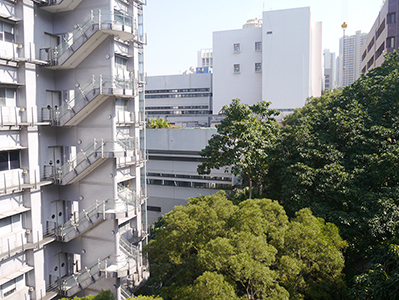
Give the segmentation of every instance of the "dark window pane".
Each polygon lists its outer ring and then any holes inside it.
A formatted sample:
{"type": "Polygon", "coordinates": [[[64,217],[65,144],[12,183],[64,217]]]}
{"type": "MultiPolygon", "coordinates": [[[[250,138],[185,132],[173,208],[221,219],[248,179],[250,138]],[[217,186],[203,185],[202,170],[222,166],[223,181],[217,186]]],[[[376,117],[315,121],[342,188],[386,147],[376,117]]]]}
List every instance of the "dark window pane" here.
{"type": "Polygon", "coordinates": [[[4,32],[4,40],[8,42],[13,42],[14,38],[14,35],[13,34],[8,32],[4,32]]]}
{"type": "Polygon", "coordinates": [[[0,152],[0,171],[3,171],[8,170],[8,152],[0,152]]]}
{"type": "Polygon", "coordinates": [[[19,151],[10,151],[10,169],[16,169],[20,168],[19,151]]]}

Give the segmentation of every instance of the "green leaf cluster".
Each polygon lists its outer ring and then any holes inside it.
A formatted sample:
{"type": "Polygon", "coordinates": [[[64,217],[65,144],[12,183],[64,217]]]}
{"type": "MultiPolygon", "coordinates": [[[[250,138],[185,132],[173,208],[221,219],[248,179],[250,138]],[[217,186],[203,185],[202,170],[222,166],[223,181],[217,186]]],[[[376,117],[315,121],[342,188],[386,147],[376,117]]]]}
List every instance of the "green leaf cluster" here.
{"type": "Polygon", "coordinates": [[[178,128],[182,128],[178,126],[171,125],[170,122],[165,119],[161,118],[156,118],[158,119],[148,119],[148,122],[146,128],[149,129],[161,129],[178,128]]]}
{"type": "Polygon", "coordinates": [[[214,195],[192,198],[186,207],[179,206],[164,216],[154,239],[147,246],[150,262],[151,272],[150,285],[157,287],[156,292],[166,300],[171,299],[302,299],[309,297],[323,299],[340,299],[343,286],[342,273],[344,262],[342,251],[347,245],[340,237],[336,226],[312,215],[309,209],[300,210],[290,222],[281,204],[268,199],[254,199],[241,202],[238,206],[226,199],[224,192],[220,192],[214,195]]]}
{"type": "Polygon", "coordinates": [[[356,274],[362,274],[355,277],[351,294],[356,299],[397,299],[393,296],[398,289],[389,288],[397,283],[399,276],[397,267],[391,263],[393,259],[388,245],[396,245],[395,239],[399,230],[399,80],[399,58],[396,52],[387,55],[382,67],[373,69],[354,83],[341,91],[326,94],[318,98],[310,99],[304,108],[297,110],[285,120],[285,127],[274,150],[273,159],[269,166],[269,173],[274,175],[269,177],[268,188],[269,196],[283,204],[290,216],[300,209],[309,207],[315,215],[335,224],[339,227],[341,236],[349,243],[346,271],[349,279],[356,274]]]}
{"type": "Polygon", "coordinates": [[[209,174],[212,169],[219,169],[226,166],[231,167],[231,172],[236,175],[241,175],[244,181],[248,182],[249,188],[249,199],[252,195],[252,189],[254,185],[261,189],[268,170],[267,166],[270,150],[274,147],[279,131],[279,126],[273,116],[277,116],[279,112],[275,110],[269,109],[270,102],[262,101],[253,105],[242,104],[239,99],[234,99],[231,104],[223,107],[225,117],[217,127],[217,133],[212,136],[207,145],[199,154],[206,159],[197,169],[199,174],[209,174]]]}

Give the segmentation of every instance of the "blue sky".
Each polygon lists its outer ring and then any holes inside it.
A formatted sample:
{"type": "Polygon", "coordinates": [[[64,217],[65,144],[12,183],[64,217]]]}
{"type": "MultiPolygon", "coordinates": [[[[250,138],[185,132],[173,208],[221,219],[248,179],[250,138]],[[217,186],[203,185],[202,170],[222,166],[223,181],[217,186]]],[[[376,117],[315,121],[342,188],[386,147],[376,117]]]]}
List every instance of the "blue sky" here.
{"type": "Polygon", "coordinates": [[[145,31],[148,35],[148,44],[145,49],[145,68],[148,76],[178,74],[192,66],[196,66],[197,51],[203,48],[212,48],[212,31],[239,29],[248,19],[261,18],[263,10],[272,10],[307,6],[311,6],[312,21],[323,21],[323,48],[328,48],[332,51],[338,52],[339,39],[342,35],[341,24],[345,21],[348,25],[346,33],[350,35],[357,31],[368,32],[376,19],[383,2],[382,0],[272,0],[265,1],[260,0],[149,0],[144,12],[145,31]]]}

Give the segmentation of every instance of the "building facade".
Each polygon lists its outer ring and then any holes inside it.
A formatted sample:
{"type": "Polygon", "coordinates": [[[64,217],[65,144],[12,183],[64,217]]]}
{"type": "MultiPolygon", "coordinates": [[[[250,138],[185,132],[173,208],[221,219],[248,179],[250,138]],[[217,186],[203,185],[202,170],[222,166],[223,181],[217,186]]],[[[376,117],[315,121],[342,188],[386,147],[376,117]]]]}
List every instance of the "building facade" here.
{"type": "Polygon", "coordinates": [[[334,52],[330,52],[330,50],[329,49],[325,49],[323,53],[324,61],[324,90],[332,90],[337,87],[336,82],[336,56],[334,52]]]}
{"type": "Polygon", "coordinates": [[[149,159],[147,165],[147,178],[149,190],[148,209],[148,223],[150,224],[156,221],[162,215],[170,211],[177,205],[186,205],[190,197],[197,197],[201,195],[211,195],[222,189],[228,188],[235,184],[234,179],[230,172],[228,167],[217,170],[212,170],[211,174],[207,175],[198,175],[197,171],[197,167],[204,159],[199,155],[199,151],[206,147],[211,136],[216,133],[216,128],[198,128],[194,129],[147,129],[147,146],[149,155],[149,159]]]}
{"type": "Polygon", "coordinates": [[[147,235],[146,212],[144,85],[143,49],[145,42],[143,23],[144,0],[127,1],[123,0],[1,0],[0,5],[1,38],[0,43],[0,177],[0,298],[9,300],[50,299],[60,296],[95,294],[108,288],[120,299],[125,299],[132,295],[132,291],[148,277],[147,264],[141,254],[142,244],[147,235]]]}
{"type": "Polygon", "coordinates": [[[339,86],[344,87],[351,84],[360,77],[361,71],[361,60],[362,54],[361,50],[365,42],[367,37],[367,33],[361,33],[361,31],[357,31],[355,35],[342,37],[340,40],[339,50],[340,52],[339,69],[339,86]]]}
{"type": "Polygon", "coordinates": [[[361,51],[361,72],[365,73],[373,67],[381,66],[384,61],[384,54],[392,52],[399,47],[399,24],[398,20],[399,12],[399,0],[386,0],[383,5],[366,39],[361,51]]]}
{"type": "Polygon", "coordinates": [[[205,68],[212,69],[213,67],[213,50],[208,48],[209,49],[201,49],[197,54],[197,68],[205,68]]]}
{"type": "Polygon", "coordinates": [[[251,26],[246,26],[242,29],[214,32],[213,36],[214,78],[214,113],[219,113],[223,106],[230,103],[233,98],[240,98],[244,103],[253,104],[263,100],[272,102],[272,108],[289,111],[303,106],[308,97],[321,95],[323,79],[322,72],[321,22],[311,24],[310,7],[292,9],[269,11],[263,12],[263,24],[258,19],[254,27],[253,22],[249,22],[251,26]]]}
{"type": "Polygon", "coordinates": [[[175,125],[186,127],[200,127],[209,126],[209,119],[212,112],[213,93],[212,88],[212,73],[196,73],[194,74],[171,75],[157,76],[148,76],[145,93],[146,105],[145,109],[147,118],[163,118],[175,125]]]}

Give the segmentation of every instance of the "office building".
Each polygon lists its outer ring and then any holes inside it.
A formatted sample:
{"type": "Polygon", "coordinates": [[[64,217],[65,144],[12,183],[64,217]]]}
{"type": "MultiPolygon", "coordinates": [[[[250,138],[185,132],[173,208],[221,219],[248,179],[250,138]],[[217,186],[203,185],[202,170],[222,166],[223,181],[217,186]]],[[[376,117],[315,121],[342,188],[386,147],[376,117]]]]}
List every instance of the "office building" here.
{"type": "Polygon", "coordinates": [[[361,33],[361,31],[356,31],[356,34],[351,36],[347,36],[340,38],[340,43],[339,47],[340,51],[339,78],[339,82],[338,84],[341,88],[351,84],[360,77],[361,71],[361,50],[366,40],[367,33],[361,33]]]}
{"type": "Polygon", "coordinates": [[[383,5],[366,39],[361,51],[361,72],[365,73],[373,67],[381,66],[384,61],[384,54],[392,52],[399,47],[399,41],[398,43],[399,35],[398,21],[399,11],[399,0],[386,0],[383,5]]]}
{"type": "Polygon", "coordinates": [[[15,300],[41,299],[46,300],[58,297],[84,296],[109,289],[120,299],[126,299],[148,276],[147,264],[141,253],[142,244],[146,237],[146,206],[144,96],[144,83],[143,48],[145,41],[143,30],[143,12],[144,0],[18,0],[1,0],[0,5],[1,38],[0,43],[0,239],[0,299],[15,300]]]}
{"type": "Polygon", "coordinates": [[[263,23],[250,21],[242,29],[213,32],[213,74],[214,100],[213,113],[218,114],[224,105],[229,104],[233,98],[240,98],[244,103],[253,104],[263,100],[272,102],[272,108],[290,111],[304,105],[308,97],[321,95],[323,81],[322,70],[321,22],[311,23],[310,7],[298,8],[263,12],[263,23]]]}
{"type": "MultiPolygon", "coordinates": [[[[212,73],[205,72],[201,73],[176,75],[154,76],[148,76],[145,93],[146,105],[145,109],[147,118],[162,118],[177,126],[188,127],[204,127],[209,126],[209,119],[212,112],[212,73]]],[[[207,70],[208,66],[203,69],[207,70]]]]}
{"type": "Polygon", "coordinates": [[[230,188],[235,183],[232,175],[228,167],[217,170],[212,170],[211,174],[207,175],[198,175],[197,171],[197,167],[204,159],[199,155],[199,151],[206,147],[211,136],[216,133],[216,128],[198,128],[194,129],[147,129],[147,146],[149,158],[147,165],[147,178],[149,190],[148,209],[148,223],[150,224],[156,221],[159,217],[173,209],[177,205],[186,205],[190,197],[197,197],[200,195],[211,195],[222,189],[230,188]]]}

